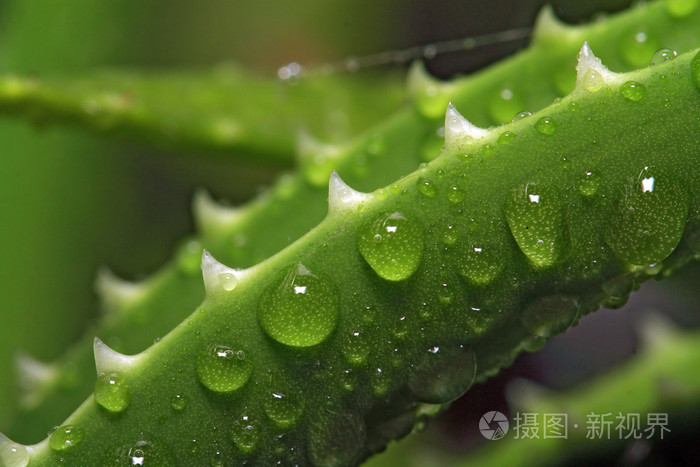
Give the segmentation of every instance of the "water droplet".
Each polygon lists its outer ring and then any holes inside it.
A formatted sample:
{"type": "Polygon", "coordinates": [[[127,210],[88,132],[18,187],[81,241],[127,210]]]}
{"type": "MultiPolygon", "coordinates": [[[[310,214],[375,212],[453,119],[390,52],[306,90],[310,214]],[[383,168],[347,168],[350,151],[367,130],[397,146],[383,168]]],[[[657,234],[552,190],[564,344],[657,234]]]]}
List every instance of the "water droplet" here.
{"type": "Polygon", "coordinates": [[[416,365],[413,372],[409,378],[408,386],[418,400],[429,403],[440,404],[455,400],[467,391],[473,382],[476,374],[476,362],[474,352],[462,345],[433,346],[425,352],[416,365]]]}
{"type": "Polygon", "coordinates": [[[66,451],[74,449],[84,438],[83,430],[78,427],[73,425],[65,425],[56,429],[51,435],[49,441],[50,448],[55,451],[66,451]]]}
{"type": "Polygon", "coordinates": [[[171,406],[175,411],[180,412],[186,408],[187,404],[187,398],[181,394],[177,394],[171,398],[171,406]]]}
{"type": "Polygon", "coordinates": [[[696,90],[700,91],[700,51],[694,57],[691,62],[691,77],[696,90]]]}
{"type": "Polygon", "coordinates": [[[500,134],[497,140],[498,144],[504,145],[510,143],[515,139],[516,135],[515,133],[508,131],[505,132],[501,134],[500,134]]]}
{"type": "Polygon", "coordinates": [[[254,451],[259,441],[259,430],[257,421],[249,415],[243,415],[235,420],[232,427],[231,436],[232,439],[240,451],[247,453],[254,451]]]}
{"type": "Polygon", "coordinates": [[[115,451],[106,459],[103,465],[133,466],[158,467],[167,467],[176,465],[172,457],[166,448],[158,442],[152,441],[141,440],[131,444],[122,446],[115,451]]]}
{"type": "MultiPolygon", "coordinates": [[[[311,272],[300,263],[287,270],[280,281],[265,291],[260,300],[257,314],[260,325],[271,338],[285,345],[296,347],[307,347],[316,345],[325,341],[335,329],[338,321],[338,293],[332,282],[311,272]]],[[[375,242],[373,236],[370,241],[375,242]]]]}
{"type": "Polygon", "coordinates": [[[591,197],[597,193],[600,186],[600,178],[597,171],[589,170],[584,172],[580,178],[579,187],[578,187],[581,194],[587,197],[591,197]]]}
{"type": "Polygon", "coordinates": [[[561,204],[561,198],[555,187],[534,183],[530,183],[512,189],[506,203],[506,218],[512,234],[522,252],[526,255],[529,261],[536,267],[545,267],[553,265],[559,261],[568,243],[561,204]]]}
{"type": "Polygon", "coordinates": [[[292,392],[275,391],[268,394],[265,398],[263,404],[264,410],[267,416],[280,428],[287,428],[295,424],[303,412],[303,406],[302,399],[292,392]]]}
{"type": "Polygon", "coordinates": [[[506,259],[502,250],[498,248],[497,244],[488,240],[465,242],[461,247],[459,255],[461,259],[459,263],[459,273],[466,279],[476,285],[486,285],[495,279],[504,270],[506,259]]]}
{"type": "Polygon", "coordinates": [[[177,255],[177,260],[176,260],[178,271],[184,275],[191,276],[200,273],[200,267],[203,249],[200,243],[196,240],[187,240],[179,249],[177,255]]]}
{"type": "Polygon", "coordinates": [[[652,60],[652,65],[659,65],[671,60],[675,59],[677,55],[677,52],[671,49],[665,48],[661,48],[654,53],[652,60]]]}
{"type": "Polygon", "coordinates": [[[622,59],[628,65],[637,68],[645,66],[649,63],[655,52],[660,48],[660,44],[656,35],[643,27],[638,27],[629,31],[622,36],[619,43],[619,49],[622,59]]]}
{"type": "Polygon", "coordinates": [[[124,411],[129,406],[131,399],[131,394],[127,382],[117,373],[104,373],[99,375],[95,384],[94,395],[96,402],[110,412],[117,413],[124,411]]]}
{"type": "Polygon", "coordinates": [[[521,345],[522,349],[528,352],[536,352],[542,349],[546,343],[546,338],[541,336],[537,335],[529,338],[523,341],[521,345]]]}
{"type": "Polygon", "coordinates": [[[376,368],[370,376],[370,385],[375,396],[382,396],[387,393],[391,386],[391,382],[386,370],[384,370],[381,368],[376,368]]]}
{"type": "Polygon", "coordinates": [[[523,112],[519,112],[513,117],[512,121],[515,122],[519,120],[521,120],[532,115],[532,113],[528,111],[521,111],[523,112]]]}
{"type": "Polygon", "coordinates": [[[354,391],[356,383],[356,378],[352,370],[347,369],[342,372],[340,378],[341,388],[348,392],[354,391]]]}
{"type": "Polygon", "coordinates": [[[557,130],[558,126],[556,122],[553,118],[549,117],[542,117],[537,121],[535,125],[535,129],[541,134],[550,136],[555,134],[557,130]]]}
{"type": "Polygon", "coordinates": [[[434,198],[437,193],[437,189],[435,185],[431,182],[423,177],[419,177],[417,183],[417,187],[419,192],[424,196],[430,198],[434,198]]]}
{"type": "Polygon", "coordinates": [[[452,225],[447,225],[442,233],[441,240],[445,245],[454,245],[458,238],[458,233],[456,228],[452,225]]]}
{"type": "Polygon", "coordinates": [[[456,204],[461,203],[466,197],[466,192],[462,189],[457,186],[453,185],[448,188],[447,193],[447,198],[451,203],[456,204]]]}
{"type": "Polygon", "coordinates": [[[577,317],[579,308],[577,300],[571,297],[560,295],[554,295],[537,299],[529,304],[522,313],[521,320],[523,326],[535,335],[545,338],[562,333],[574,323],[577,317]]]}
{"type": "Polygon", "coordinates": [[[495,123],[506,123],[512,121],[512,116],[521,111],[521,109],[525,107],[520,97],[509,87],[504,87],[495,92],[490,99],[488,107],[489,113],[490,116],[495,123]]]}
{"type": "Polygon", "coordinates": [[[611,213],[605,234],[606,242],[622,260],[635,265],[647,265],[661,261],[673,252],[681,238],[685,227],[688,209],[688,194],[672,176],[653,166],[646,166],[639,173],[632,185],[622,187],[618,196],[616,208],[611,213]]]}
{"type": "Polygon", "coordinates": [[[359,251],[365,260],[379,276],[386,280],[397,281],[408,279],[417,269],[421,261],[424,245],[424,233],[422,225],[417,221],[398,212],[388,213],[378,215],[359,229],[356,242],[359,251]],[[375,238],[380,235],[380,242],[375,238]]]}
{"type": "Polygon", "coordinates": [[[589,67],[584,74],[582,80],[583,85],[586,90],[592,93],[598,92],[602,88],[604,84],[604,80],[601,74],[597,71],[589,67]]]}
{"type": "Polygon", "coordinates": [[[621,95],[626,99],[630,101],[635,102],[639,101],[645,96],[646,92],[645,86],[640,83],[633,81],[628,81],[621,85],[620,90],[621,95]]]}
{"type": "Polygon", "coordinates": [[[245,385],[248,381],[252,372],[253,366],[250,360],[244,352],[240,353],[241,349],[218,344],[211,344],[201,349],[197,357],[196,367],[198,378],[203,385],[212,391],[222,393],[230,392],[240,388],[245,385]]]}
{"type": "Polygon", "coordinates": [[[365,365],[370,349],[363,332],[356,330],[345,336],[342,345],[341,350],[347,362],[353,365],[365,365]]]}
{"type": "Polygon", "coordinates": [[[666,0],[665,4],[666,10],[671,17],[679,19],[686,18],[692,14],[696,9],[698,5],[698,0],[666,0]]]}
{"type": "Polygon", "coordinates": [[[310,459],[312,465],[332,467],[359,465],[363,458],[367,438],[366,427],[361,415],[353,411],[337,412],[343,409],[328,408],[337,414],[338,419],[342,419],[344,423],[334,423],[332,419],[325,417],[315,417],[309,428],[307,438],[307,445],[310,459]]]}
{"type": "Polygon", "coordinates": [[[574,112],[578,110],[579,106],[579,104],[575,101],[571,101],[568,106],[570,111],[574,112]]]}

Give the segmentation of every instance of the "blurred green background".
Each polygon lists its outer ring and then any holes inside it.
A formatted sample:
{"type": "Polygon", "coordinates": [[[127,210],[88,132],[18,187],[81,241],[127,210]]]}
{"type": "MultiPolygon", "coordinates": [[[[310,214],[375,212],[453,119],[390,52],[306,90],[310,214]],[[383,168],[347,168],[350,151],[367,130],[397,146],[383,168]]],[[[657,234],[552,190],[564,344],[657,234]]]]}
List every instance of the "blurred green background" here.
{"type": "MultiPolygon", "coordinates": [[[[0,116],[0,359],[0,432],[12,411],[16,388],[13,360],[19,349],[45,362],[55,358],[92,325],[98,309],[92,286],[98,266],[107,265],[123,278],[145,278],[170,256],[179,238],[193,230],[189,205],[193,188],[202,186],[233,203],[245,202],[282,169],[242,162],[228,163],[225,157],[184,151],[173,153],[129,141],[102,139],[75,128],[37,126],[0,116]]],[[[194,1],[116,0],[100,3],[88,0],[6,0],[0,4],[0,74],[71,75],[94,69],[121,67],[165,70],[207,68],[223,62],[235,62],[272,77],[279,67],[293,60],[311,67],[346,58],[531,25],[544,0],[439,1],[433,2],[382,0],[344,2],[221,0],[194,1]]],[[[566,360],[552,358],[568,344],[553,342],[540,357],[529,356],[482,392],[493,392],[513,375],[522,376],[535,367],[540,379],[561,386],[572,384],[609,361],[582,365],[584,371],[570,376],[565,370],[566,360]]],[[[486,47],[472,52],[440,55],[427,63],[428,69],[443,78],[476,70],[525,46],[526,40],[486,47]]],[[[657,300],[672,313],[679,308],[700,309],[697,296],[683,292],[696,282],[699,270],[695,266],[666,288],[652,288],[643,304],[657,300]],[[687,294],[682,303],[670,299],[687,294]]],[[[590,1],[561,0],[552,2],[559,16],[572,23],[587,20],[603,11],[615,11],[629,6],[628,0],[590,1]]],[[[434,439],[443,436],[443,445],[459,450],[464,438],[442,435],[459,432],[465,416],[455,410],[432,429],[434,439]]],[[[593,328],[604,329],[629,325],[614,320],[628,312],[622,310],[593,328]]],[[[679,319],[693,325],[695,317],[682,315],[679,319]]],[[[592,356],[610,353],[605,346],[592,356]]],[[[592,339],[589,331],[578,343],[592,339]]],[[[617,358],[626,358],[629,348],[617,358]]]]}

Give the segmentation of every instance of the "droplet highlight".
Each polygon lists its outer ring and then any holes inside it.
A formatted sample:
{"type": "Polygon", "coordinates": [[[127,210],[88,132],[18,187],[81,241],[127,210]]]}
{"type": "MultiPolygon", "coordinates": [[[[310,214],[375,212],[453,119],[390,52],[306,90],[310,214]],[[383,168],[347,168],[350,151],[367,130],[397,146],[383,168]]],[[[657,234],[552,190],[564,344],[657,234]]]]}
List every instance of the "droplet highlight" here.
{"type": "Polygon", "coordinates": [[[248,381],[252,372],[253,365],[245,351],[239,348],[218,344],[211,344],[201,349],[197,356],[196,368],[198,379],[205,387],[214,392],[221,393],[226,393],[234,391],[245,385],[248,381]]]}
{"type": "Polygon", "coordinates": [[[555,134],[557,130],[558,126],[556,122],[553,118],[549,117],[541,117],[535,124],[535,129],[540,133],[544,135],[550,136],[555,134]]]}
{"type": "Polygon", "coordinates": [[[267,289],[260,299],[257,315],[259,323],[268,336],[282,344],[294,347],[310,347],[324,342],[336,328],[338,317],[338,293],[332,282],[311,272],[300,263],[289,269],[278,283],[267,289]]]}
{"type": "Polygon", "coordinates": [[[272,391],[263,401],[263,407],[265,412],[269,419],[273,421],[279,428],[287,428],[295,424],[303,412],[303,400],[292,392],[272,391]]]}
{"type": "Polygon", "coordinates": [[[676,179],[654,166],[645,166],[638,174],[634,183],[620,188],[616,206],[610,214],[605,235],[606,242],[622,260],[630,264],[643,266],[662,261],[674,251],[684,233],[688,212],[688,193],[676,179]]]}
{"type": "Polygon", "coordinates": [[[408,279],[417,269],[421,261],[424,247],[424,228],[418,221],[399,212],[385,212],[372,219],[359,229],[356,241],[359,252],[375,273],[384,279],[392,281],[400,281],[408,279]]]}
{"type": "Polygon", "coordinates": [[[95,401],[101,406],[110,412],[115,413],[123,412],[129,405],[131,401],[131,394],[127,383],[119,373],[104,373],[99,375],[95,384],[94,393],[95,401]]]}
{"type": "Polygon", "coordinates": [[[74,425],[65,425],[54,430],[49,439],[49,445],[52,450],[60,452],[69,451],[75,448],[83,440],[84,436],[83,430],[74,425]]]}
{"type": "Polygon", "coordinates": [[[506,202],[506,218],[511,232],[519,247],[531,263],[537,267],[547,267],[555,264],[560,261],[568,244],[567,233],[565,228],[561,196],[554,187],[536,183],[529,183],[511,190],[506,202]]]}

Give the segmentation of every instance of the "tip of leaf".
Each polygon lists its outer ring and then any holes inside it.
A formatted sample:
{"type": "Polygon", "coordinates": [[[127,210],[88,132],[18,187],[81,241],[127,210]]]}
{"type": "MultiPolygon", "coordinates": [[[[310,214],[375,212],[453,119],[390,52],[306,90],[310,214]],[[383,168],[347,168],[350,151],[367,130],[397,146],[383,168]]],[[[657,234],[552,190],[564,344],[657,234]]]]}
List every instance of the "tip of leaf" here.
{"type": "Polygon", "coordinates": [[[543,39],[554,38],[561,39],[571,32],[576,28],[561,21],[556,15],[553,8],[550,4],[548,4],[543,6],[537,16],[534,27],[533,38],[535,41],[543,39]]]}
{"type": "Polygon", "coordinates": [[[28,409],[35,407],[40,402],[42,390],[53,382],[59,374],[56,365],[43,363],[23,352],[15,356],[15,365],[21,390],[20,399],[22,406],[28,409]]]}
{"type": "Polygon", "coordinates": [[[98,270],[95,282],[95,289],[97,294],[101,300],[103,309],[108,312],[113,312],[128,305],[136,300],[141,294],[143,290],[143,284],[126,281],[118,277],[107,267],[102,267],[98,270]]]}
{"type": "Polygon", "coordinates": [[[454,105],[450,102],[447,107],[445,114],[445,145],[448,150],[455,150],[462,144],[466,142],[484,137],[490,132],[488,130],[477,127],[464,118],[454,105]]]}
{"type": "Polygon", "coordinates": [[[128,368],[134,364],[140,359],[142,354],[133,355],[131,356],[123,354],[112,349],[110,347],[97,337],[95,337],[93,347],[96,369],[97,375],[111,372],[120,371],[128,368]]]}
{"type": "Polygon", "coordinates": [[[239,208],[230,207],[216,201],[203,189],[198,189],[194,194],[192,203],[194,220],[197,229],[201,232],[205,233],[212,230],[220,230],[225,228],[229,228],[239,220],[241,216],[241,212],[239,208]]]}
{"type": "Polygon", "coordinates": [[[580,50],[578,57],[577,72],[576,89],[582,89],[591,92],[595,92],[601,88],[604,84],[610,84],[616,80],[618,74],[611,72],[608,68],[604,66],[599,58],[595,56],[586,40],[580,50]]]}
{"type": "Polygon", "coordinates": [[[329,187],[329,195],[328,199],[329,205],[329,213],[334,213],[353,209],[369,199],[371,195],[354,190],[343,181],[335,170],[330,174],[329,187]]]}
{"type": "Polygon", "coordinates": [[[30,454],[29,447],[15,442],[11,440],[0,432],[0,465],[7,467],[24,467],[28,465],[30,454]]]}
{"type": "Polygon", "coordinates": [[[230,291],[234,289],[242,278],[244,273],[243,271],[234,269],[224,265],[217,260],[205,249],[202,254],[201,267],[206,293],[211,294],[220,291],[230,291]]]}

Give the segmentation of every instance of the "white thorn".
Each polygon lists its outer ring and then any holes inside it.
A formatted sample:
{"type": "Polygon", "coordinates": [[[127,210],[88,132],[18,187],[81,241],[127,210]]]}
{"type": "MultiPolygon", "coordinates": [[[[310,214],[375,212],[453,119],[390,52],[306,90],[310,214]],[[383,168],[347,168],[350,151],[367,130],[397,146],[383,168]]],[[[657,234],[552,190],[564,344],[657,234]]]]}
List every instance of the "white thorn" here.
{"type": "Polygon", "coordinates": [[[445,115],[445,146],[448,151],[457,149],[466,142],[484,137],[490,132],[488,130],[477,127],[464,118],[452,103],[448,103],[445,115]]]}
{"type": "Polygon", "coordinates": [[[97,337],[95,337],[93,346],[96,369],[98,375],[105,373],[118,372],[128,368],[136,363],[141,358],[143,353],[129,356],[118,352],[112,349],[97,337]]]}
{"type": "Polygon", "coordinates": [[[329,186],[329,195],[328,199],[329,205],[329,213],[343,212],[357,208],[361,204],[371,198],[370,194],[360,192],[353,189],[346,184],[334,170],[330,175],[329,186]]]}
{"type": "Polygon", "coordinates": [[[102,267],[98,270],[95,282],[95,289],[102,302],[104,309],[109,312],[114,311],[127,305],[138,299],[144,290],[143,283],[129,282],[118,277],[110,270],[106,267],[102,267]]]}
{"type": "Polygon", "coordinates": [[[204,189],[198,189],[194,194],[192,204],[194,220],[198,231],[205,232],[216,230],[228,229],[237,222],[241,216],[241,212],[239,208],[231,207],[215,201],[204,189]]]}
{"type": "Polygon", "coordinates": [[[207,293],[209,294],[219,290],[230,291],[234,289],[245,274],[245,271],[227,267],[215,259],[208,251],[204,250],[202,254],[201,266],[205,288],[207,293]]]}
{"type": "Polygon", "coordinates": [[[538,14],[536,19],[533,33],[533,37],[535,40],[543,38],[554,38],[563,39],[576,28],[561,21],[556,15],[553,8],[550,4],[545,4],[538,14]]]}
{"type": "Polygon", "coordinates": [[[587,41],[585,40],[578,56],[576,89],[583,89],[589,92],[596,92],[606,84],[611,84],[617,80],[618,74],[612,72],[605,67],[599,58],[594,55],[587,41]]]}
{"type": "Polygon", "coordinates": [[[537,401],[551,400],[551,391],[543,386],[527,380],[521,379],[516,379],[509,384],[506,389],[506,396],[510,409],[527,410],[531,410],[537,407],[537,401]]]}
{"type": "Polygon", "coordinates": [[[46,364],[35,359],[25,353],[19,353],[15,358],[15,365],[21,390],[20,399],[20,403],[24,408],[29,409],[36,407],[42,398],[43,389],[50,385],[59,375],[56,365],[46,364]]]}
{"type": "Polygon", "coordinates": [[[24,467],[28,465],[30,454],[29,447],[15,442],[6,437],[4,434],[0,433],[0,466],[9,467],[24,467]]]}
{"type": "Polygon", "coordinates": [[[677,325],[668,317],[657,312],[647,312],[642,316],[637,325],[637,332],[642,346],[655,349],[670,341],[674,340],[680,331],[677,325]]]}
{"type": "Polygon", "coordinates": [[[339,151],[339,147],[336,145],[324,143],[317,139],[306,130],[301,128],[297,133],[296,146],[297,153],[302,161],[310,159],[317,164],[321,160],[335,156],[339,151]]]}

